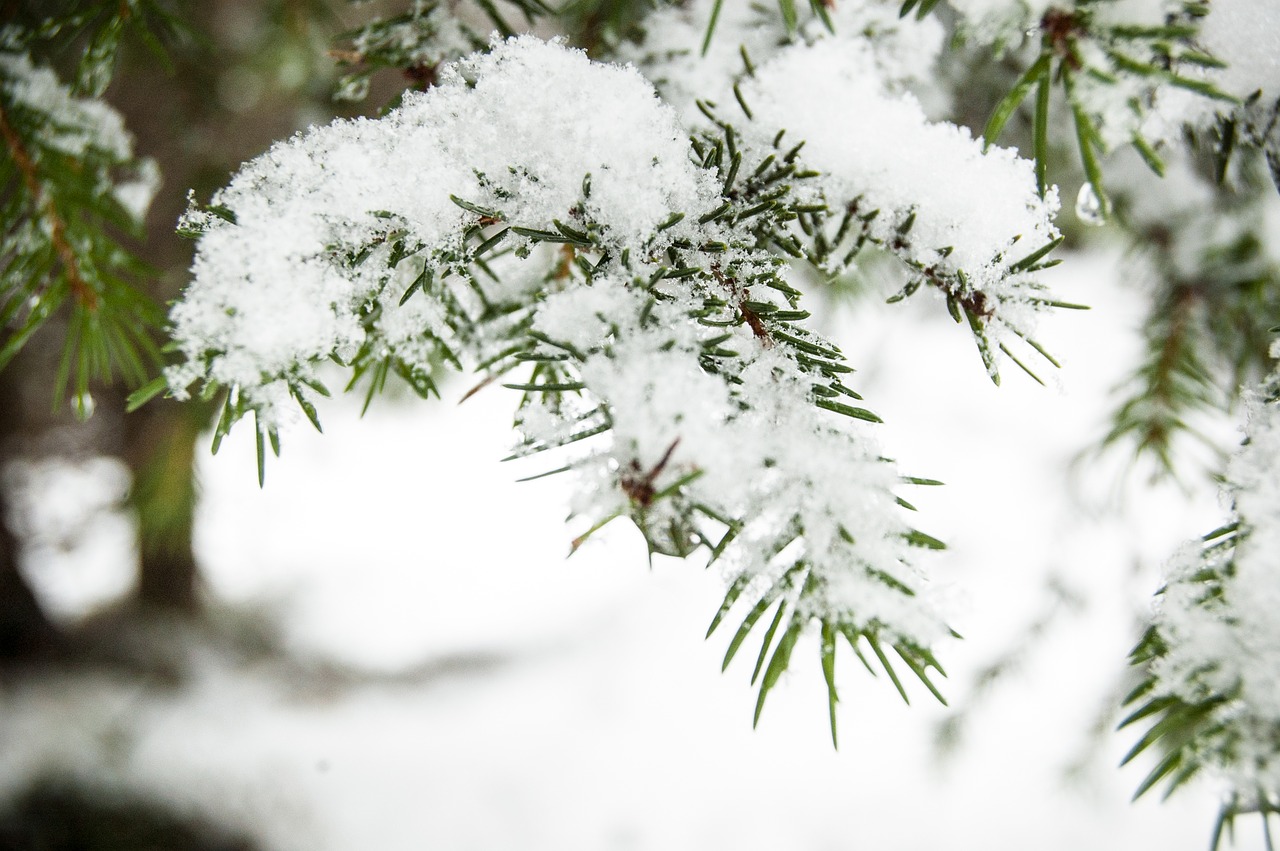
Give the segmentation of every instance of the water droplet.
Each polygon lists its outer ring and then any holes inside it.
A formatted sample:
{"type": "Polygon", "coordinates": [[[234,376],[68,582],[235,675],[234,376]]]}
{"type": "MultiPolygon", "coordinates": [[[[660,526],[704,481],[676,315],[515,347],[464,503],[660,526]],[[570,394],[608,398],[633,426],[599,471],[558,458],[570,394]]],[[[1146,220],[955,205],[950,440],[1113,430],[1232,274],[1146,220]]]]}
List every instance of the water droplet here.
{"type": "Polygon", "coordinates": [[[1086,182],[1081,187],[1076,200],[1075,211],[1078,218],[1082,223],[1094,226],[1101,226],[1106,223],[1107,213],[1103,202],[1094,189],[1092,183],[1086,182]]]}
{"type": "Polygon", "coordinates": [[[95,407],[95,401],[90,393],[86,392],[73,396],[71,403],[73,411],[78,419],[83,420],[89,419],[93,414],[95,407]]]}

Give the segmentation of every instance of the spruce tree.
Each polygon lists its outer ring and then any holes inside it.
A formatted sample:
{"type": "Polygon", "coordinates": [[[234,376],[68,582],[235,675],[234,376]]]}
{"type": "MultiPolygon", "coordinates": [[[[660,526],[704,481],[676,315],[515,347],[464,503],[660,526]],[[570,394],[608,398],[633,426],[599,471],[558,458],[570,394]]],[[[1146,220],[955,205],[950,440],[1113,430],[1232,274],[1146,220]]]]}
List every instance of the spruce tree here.
{"type": "MultiPolygon", "coordinates": [[[[863,286],[861,266],[888,257],[901,279],[890,300],[932,298],[975,342],[975,374],[1040,376],[1059,364],[1035,337],[1046,312],[1083,308],[1048,291],[1037,273],[1070,258],[1060,246],[1088,226],[1104,226],[1133,245],[1130,263],[1149,284],[1148,352],[1122,393],[1106,443],[1153,460],[1160,475],[1186,469],[1198,418],[1247,402],[1250,438],[1225,469],[1235,513],[1230,523],[1176,557],[1149,629],[1131,656],[1142,680],[1124,724],[1141,726],[1132,755],[1154,748],[1160,757],[1137,794],[1161,783],[1168,792],[1209,768],[1229,786],[1213,844],[1240,813],[1280,809],[1275,550],[1273,329],[1280,323],[1273,182],[1280,183],[1280,12],[1262,0],[939,0],[746,3],[480,2],[473,7],[420,0],[339,37],[331,52],[344,71],[337,94],[360,101],[383,71],[396,71],[404,91],[375,117],[337,121],[275,144],[208,199],[193,197],[180,229],[197,241],[190,284],[167,318],[167,366],[133,397],[137,406],[162,393],[219,405],[213,448],[244,417],[256,431],[259,480],[285,426],[301,416],[320,428],[315,402],[335,375],[369,402],[394,378],[429,399],[447,368],[514,391],[515,457],[535,456],[576,482],[577,547],[608,522],[633,522],[653,555],[709,560],[729,579],[707,634],[730,629],[724,666],[750,646],[756,720],[797,650],[813,653],[825,676],[833,745],[846,658],[884,675],[906,700],[908,676],[939,698],[950,629],[931,597],[927,575],[945,548],[910,504],[912,489],[940,484],[883,456],[874,401],[861,398],[854,368],[808,313],[824,291],[863,286]],[[1067,185],[1075,215],[1058,210],[1067,185]]],[[[7,28],[0,60],[8,159],[2,360],[60,309],[69,315],[63,385],[80,400],[92,375],[155,376],[154,313],[132,295],[136,269],[115,240],[146,177],[99,100],[98,39],[91,40],[74,96],[28,50],[42,29],[7,28]]]]}

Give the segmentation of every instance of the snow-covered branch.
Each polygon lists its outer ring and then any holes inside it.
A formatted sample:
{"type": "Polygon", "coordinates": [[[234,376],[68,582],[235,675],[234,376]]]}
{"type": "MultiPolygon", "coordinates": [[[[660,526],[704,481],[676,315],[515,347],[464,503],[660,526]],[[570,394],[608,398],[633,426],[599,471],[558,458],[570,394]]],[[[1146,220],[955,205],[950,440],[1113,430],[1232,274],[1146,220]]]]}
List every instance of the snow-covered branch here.
{"type": "MultiPolygon", "coordinates": [[[[174,391],[229,389],[221,431],[249,410],[258,418],[260,448],[297,402],[312,419],[321,362],[332,358],[363,371],[395,368],[429,394],[431,366],[441,360],[500,376],[521,393],[518,456],[559,447],[561,469],[576,469],[583,483],[574,508],[594,529],[619,516],[632,518],[654,551],[683,556],[703,546],[722,563],[732,587],[726,603],[750,606],[729,655],[772,605],[777,609],[760,651],[761,706],[803,630],[816,621],[829,639],[841,633],[861,655],[862,640],[887,668],[889,647],[925,682],[933,643],[947,632],[914,565],[919,552],[942,544],[911,526],[897,489],[907,481],[882,457],[870,432],[877,419],[841,381],[851,371],[837,348],[806,327],[785,258],[770,250],[785,226],[814,203],[781,140],[746,142],[728,126],[692,145],[675,114],[635,70],[590,62],[583,54],[527,37],[507,41],[442,71],[441,84],[378,120],[344,121],[293,138],[246,166],[204,211],[193,209],[185,225],[199,236],[193,283],[171,316],[185,362],[167,375],[174,391]]],[[[834,644],[823,642],[824,667],[833,670],[834,644]]]]}
{"type": "Polygon", "coordinates": [[[1218,828],[1241,812],[1280,812],[1280,624],[1274,616],[1280,602],[1276,553],[1280,551],[1280,387],[1275,376],[1249,398],[1249,422],[1245,444],[1229,464],[1226,478],[1234,506],[1231,522],[1194,543],[1186,545],[1171,564],[1168,581],[1159,594],[1153,622],[1133,654],[1134,664],[1143,665],[1146,677],[1127,702],[1139,704],[1125,724],[1147,719],[1155,721],[1129,754],[1129,759],[1155,745],[1161,757],[1140,787],[1139,794],[1163,780],[1170,792],[1207,767],[1225,781],[1228,793],[1218,828]]]}
{"type": "Polygon", "coordinates": [[[0,198],[4,198],[3,246],[0,250],[0,329],[13,332],[0,339],[0,369],[4,368],[49,319],[65,308],[69,314],[69,327],[55,393],[60,397],[70,388],[75,409],[82,417],[91,414],[90,381],[109,380],[118,373],[130,384],[143,384],[160,359],[151,337],[163,314],[135,287],[144,271],[120,239],[120,233],[137,234],[160,181],[155,161],[135,156],[133,140],[118,112],[98,98],[77,96],[51,69],[35,63],[22,47],[19,30],[4,28],[0,30],[0,198]]]}

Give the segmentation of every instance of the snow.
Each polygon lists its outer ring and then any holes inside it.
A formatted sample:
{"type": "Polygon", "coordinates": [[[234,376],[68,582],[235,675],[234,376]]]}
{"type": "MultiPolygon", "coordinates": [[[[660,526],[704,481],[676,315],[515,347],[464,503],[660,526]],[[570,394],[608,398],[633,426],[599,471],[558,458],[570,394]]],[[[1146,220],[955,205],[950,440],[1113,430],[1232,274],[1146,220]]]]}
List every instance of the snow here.
{"type": "MultiPolygon", "coordinates": [[[[591,191],[579,216],[606,224],[605,243],[620,249],[644,240],[674,211],[707,208],[707,179],[694,173],[683,134],[675,118],[634,70],[589,63],[584,54],[522,37],[441,71],[441,85],[424,94],[407,94],[404,105],[380,120],[339,121],[280,144],[247,166],[212,201],[234,213],[235,222],[196,215],[188,223],[204,228],[193,267],[193,282],[171,317],[189,365],[170,372],[170,383],[179,392],[203,373],[222,384],[240,385],[254,402],[264,401],[254,390],[264,379],[287,376],[335,353],[349,357],[365,340],[360,310],[381,289],[386,277],[380,263],[347,264],[344,254],[396,231],[425,254],[459,248],[463,221],[476,218],[449,200],[453,196],[501,213],[508,222],[553,231],[553,220],[570,220],[582,197],[584,177],[591,175],[591,191]]],[[[687,234],[686,226],[667,230],[666,240],[687,234]]]]}
{"type": "Polygon", "coordinates": [[[1215,80],[1222,89],[1243,99],[1260,90],[1273,101],[1280,96],[1280,58],[1276,50],[1276,35],[1280,30],[1280,7],[1268,0],[1214,0],[1201,30],[1201,38],[1207,50],[1215,56],[1229,60],[1228,66],[1215,80]]]}
{"type": "Polygon", "coordinates": [[[55,617],[74,620],[128,591],[132,580],[129,565],[136,559],[135,524],[120,508],[129,486],[129,469],[117,459],[91,458],[73,461],[58,459],[14,461],[0,470],[0,485],[15,497],[5,522],[26,544],[26,560],[41,567],[30,572],[35,585],[55,617]]]}
{"type": "Polygon", "coordinates": [[[1236,515],[1247,536],[1230,549],[1211,552],[1191,543],[1172,562],[1168,587],[1159,595],[1154,624],[1166,647],[1151,665],[1156,681],[1153,696],[1172,695],[1192,704],[1219,696],[1225,701],[1213,711],[1213,719],[1225,725],[1221,731],[1206,734],[1197,746],[1245,799],[1280,794],[1280,765],[1273,732],[1280,726],[1280,625],[1275,616],[1280,600],[1277,590],[1275,554],[1280,543],[1280,488],[1277,484],[1277,466],[1280,462],[1280,426],[1276,403],[1254,394],[1248,405],[1247,441],[1229,464],[1226,476],[1236,515]],[[1205,581],[1204,570],[1213,570],[1217,580],[1205,581]]]}
{"type": "Polygon", "coordinates": [[[156,163],[149,158],[135,159],[133,138],[125,128],[122,116],[106,102],[98,98],[76,97],[68,86],[62,84],[52,69],[33,64],[29,55],[10,44],[13,35],[0,28],[0,98],[6,110],[23,110],[45,117],[31,122],[41,127],[41,132],[28,154],[38,161],[44,148],[83,161],[100,183],[99,191],[108,190],[123,209],[134,221],[142,223],[158,188],[160,176],[156,163]],[[123,178],[111,170],[122,168],[127,172],[123,178]]]}
{"type": "MultiPolygon", "coordinates": [[[[1045,295],[1036,275],[1019,270],[1016,264],[1059,237],[1054,221],[1059,205],[1056,187],[1050,187],[1043,198],[1038,194],[1033,164],[1010,149],[986,146],[965,128],[946,122],[930,122],[912,94],[886,90],[864,58],[831,39],[783,49],[740,87],[754,118],[744,126],[744,135],[760,152],[771,150],[779,130],[787,131],[783,148],[804,141],[796,162],[819,173],[816,191],[838,223],[846,210],[863,222],[852,229],[856,241],[860,227],[873,242],[900,259],[909,269],[907,278],[948,296],[958,312],[961,303],[979,327],[989,352],[1033,336],[1045,295]],[[831,103],[845,106],[832,112],[831,103]]],[[[842,249],[829,264],[828,272],[840,273],[842,249]]],[[[999,372],[994,356],[988,366],[994,378],[999,372]]]]}
{"type": "MultiPolygon", "coordinates": [[[[1171,543],[1214,526],[1221,513],[1213,499],[1189,500],[1179,489],[1139,487],[1119,506],[1107,501],[1111,471],[1084,480],[1068,477],[1069,460],[1101,430],[1107,392],[1139,350],[1140,299],[1119,289],[1111,259],[1071,257],[1070,274],[1049,277],[1056,289],[1097,309],[1046,320],[1046,334],[1065,364],[1057,391],[1017,381],[991,388],[961,338],[911,307],[873,307],[835,335],[870,370],[864,376],[894,430],[887,448],[909,471],[934,473],[949,485],[909,493],[952,545],[945,568],[967,640],[947,646],[945,691],[956,710],[972,710],[966,740],[941,764],[930,745],[938,723],[951,716],[910,683],[911,708],[847,657],[841,660],[841,750],[831,751],[817,653],[802,647],[754,732],[746,670],[718,671],[726,638],[701,639],[720,597],[719,579],[696,566],[658,557],[650,568],[634,531],[610,526],[570,558],[562,517],[573,490],[563,477],[516,484],[515,476],[540,470],[538,461],[495,463],[509,439],[504,393],[492,387],[455,408],[463,383],[432,405],[381,402],[360,420],[351,399],[325,408],[326,435],[292,432],[264,490],[254,479],[252,434],[233,433],[217,457],[200,454],[205,492],[197,536],[211,592],[219,598],[278,612],[293,651],[408,676],[350,685],[311,681],[296,670],[204,660],[190,684],[155,695],[135,684],[87,676],[0,689],[0,778],[7,789],[33,768],[61,767],[109,788],[138,788],[251,829],[274,851],[440,848],[670,851],[943,847],[966,851],[1050,851],[1119,847],[1202,848],[1216,809],[1216,789],[1204,783],[1163,804],[1153,796],[1128,804],[1143,767],[1114,768],[1131,737],[1086,732],[1115,693],[1135,627],[1171,543]],[[1022,670],[975,694],[974,677],[992,659],[1018,644],[1053,575],[1086,598],[1082,612],[1062,611],[1043,637],[1031,644],[1022,670]],[[1085,766],[1074,782],[1062,772],[1077,760],[1085,766]],[[889,364],[919,364],[907,377],[889,364]]],[[[1259,830],[1243,820],[1234,849],[1262,849],[1259,830]]]]}
{"type": "Polygon", "coordinates": [[[131,179],[121,181],[115,185],[113,193],[117,201],[135,222],[145,222],[147,212],[161,185],[161,176],[158,165],[153,158],[143,158],[137,161],[137,167],[131,179]]]}
{"type": "Polygon", "coordinates": [[[936,265],[965,272],[977,289],[994,289],[1005,283],[1011,263],[1058,237],[1053,221],[1058,205],[1055,191],[1042,200],[1037,193],[1032,163],[1006,148],[987,149],[965,129],[945,122],[931,124],[911,95],[885,95],[860,59],[845,52],[833,41],[822,41],[811,46],[790,48],[764,66],[743,91],[757,118],[752,131],[771,140],[780,128],[805,145],[799,158],[822,173],[830,204],[835,210],[858,198],[866,212],[882,211],[871,227],[888,244],[908,212],[916,215],[907,237],[915,247],[909,257],[922,266],[936,265]],[[844,108],[832,112],[830,103],[843,103],[844,108]]]}

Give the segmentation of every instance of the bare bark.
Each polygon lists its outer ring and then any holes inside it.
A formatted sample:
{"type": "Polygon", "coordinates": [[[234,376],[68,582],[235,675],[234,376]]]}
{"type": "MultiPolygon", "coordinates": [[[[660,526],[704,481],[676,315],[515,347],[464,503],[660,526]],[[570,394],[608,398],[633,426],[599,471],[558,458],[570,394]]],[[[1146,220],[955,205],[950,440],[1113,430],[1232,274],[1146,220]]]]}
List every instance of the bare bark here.
{"type": "MultiPolygon", "coordinates": [[[[20,545],[8,522],[10,512],[9,496],[0,479],[0,662],[22,660],[49,653],[57,645],[59,634],[39,602],[33,590],[19,569],[20,545]]],[[[0,372],[0,474],[10,460],[23,426],[14,370],[0,372]]]]}

